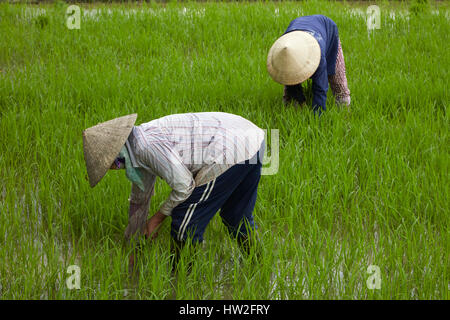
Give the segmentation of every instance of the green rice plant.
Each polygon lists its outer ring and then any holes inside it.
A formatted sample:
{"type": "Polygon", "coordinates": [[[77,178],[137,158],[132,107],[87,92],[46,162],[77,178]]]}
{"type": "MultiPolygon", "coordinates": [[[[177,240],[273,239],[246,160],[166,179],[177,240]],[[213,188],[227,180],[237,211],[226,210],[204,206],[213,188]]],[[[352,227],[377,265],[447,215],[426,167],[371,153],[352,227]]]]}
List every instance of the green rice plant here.
{"type": "MultiPolygon", "coordinates": [[[[366,4],[309,1],[295,2],[94,4],[81,5],[81,29],[67,29],[65,3],[33,5],[0,3],[0,299],[448,299],[449,269],[449,173],[448,68],[449,62],[448,3],[431,2],[417,15],[409,4],[380,2],[381,28],[367,34],[366,4]],[[206,230],[204,242],[194,257],[188,249],[181,254],[179,273],[171,273],[170,223],[164,223],[157,239],[144,245],[136,276],[128,275],[128,256],[131,249],[122,239],[128,216],[128,198],[131,186],[122,172],[110,172],[93,190],[88,186],[82,150],[81,130],[100,122],[136,111],[139,124],[171,113],[221,111],[239,114],[265,129],[279,129],[280,143],[278,173],[262,177],[254,214],[261,243],[262,260],[256,265],[254,259],[242,256],[236,243],[230,238],[217,215],[206,230]],[[267,51],[293,18],[311,14],[326,14],[338,24],[353,103],[349,111],[336,106],[330,92],[326,112],[319,118],[307,109],[299,110],[282,105],[282,87],[271,80],[266,70],[267,51]],[[80,290],[67,287],[68,266],[80,267],[80,290]],[[367,284],[371,264],[380,267],[381,289],[370,289],[367,284]],[[191,273],[185,269],[193,261],[191,273]]],[[[149,214],[156,212],[171,190],[158,180],[149,214]]]]}

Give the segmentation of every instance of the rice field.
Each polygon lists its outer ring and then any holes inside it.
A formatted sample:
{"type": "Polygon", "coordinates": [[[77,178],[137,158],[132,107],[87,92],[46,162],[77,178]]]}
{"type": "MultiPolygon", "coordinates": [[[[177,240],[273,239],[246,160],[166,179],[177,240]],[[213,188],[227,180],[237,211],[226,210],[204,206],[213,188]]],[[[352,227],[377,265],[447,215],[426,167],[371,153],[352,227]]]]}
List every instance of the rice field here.
{"type": "MultiPolygon", "coordinates": [[[[448,3],[443,2],[424,4],[379,2],[381,28],[367,31],[367,4],[310,1],[302,2],[197,3],[81,4],[80,29],[68,29],[65,3],[37,5],[0,3],[0,299],[448,299],[450,295],[449,170],[449,84],[450,48],[448,3]],[[146,243],[137,276],[128,276],[128,256],[130,249],[122,237],[128,221],[128,198],[131,186],[123,172],[109,172],[95,189],[88,186],[82,148],[82,130],[103,121],[131,113],[138,113],[138,124],[173,113],[219,111],[239,114],[266,130],[279,129],[279,172],[261,178],[255,213],[263,258],[259,261],[242,256],[236,243],[230,239],[218,216],[208,226],[201,249],[193,257],[188,250],[183,252],[181,265],[194,261],[190,274],[182,267],[177,275],[170,273],[170,219],[166,220],[156,240],[146,243]],[[309,109],[299,110],[282,105],[282,86],[272,81],[266,70],[267,51],[293,18],[313,14],[326,14],[338,24],[353,103],[349,111],[336,106],[330,91],[325,114],[318,118],[309,109]],[[79,286],[73,286],[69,265],[79,266],[79,286]]],[[[167,197],[171,189],[159,179],[149,213],[153,214],[167,197]]]]}

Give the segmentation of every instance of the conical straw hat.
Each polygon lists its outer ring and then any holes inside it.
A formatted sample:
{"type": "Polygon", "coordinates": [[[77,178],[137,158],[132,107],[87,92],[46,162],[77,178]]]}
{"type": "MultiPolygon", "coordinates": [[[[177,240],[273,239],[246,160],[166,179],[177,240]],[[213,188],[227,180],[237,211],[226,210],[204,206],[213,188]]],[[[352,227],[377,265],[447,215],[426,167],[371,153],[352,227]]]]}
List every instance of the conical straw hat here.
{"type": "Polygon", "coordinates": [[[321,54],[320,47],[316,39],[310,33],[303,31],[293,31],[284,35],[277,39],[269,51],[267,61],[267,68],[269,73],[273,80],[284,85],[295,85],[303,82],[312,76],[319,65],[321,54]]]}
{"type": "Polygon", "coordinates": [[[110,120],[89,128],[83,131],[83,143],[84,155],[90,186],[93,187],[102,179],[119,153],[130,133],[137,118],[137,114],[131,114],[129,115],[110,120]]]}

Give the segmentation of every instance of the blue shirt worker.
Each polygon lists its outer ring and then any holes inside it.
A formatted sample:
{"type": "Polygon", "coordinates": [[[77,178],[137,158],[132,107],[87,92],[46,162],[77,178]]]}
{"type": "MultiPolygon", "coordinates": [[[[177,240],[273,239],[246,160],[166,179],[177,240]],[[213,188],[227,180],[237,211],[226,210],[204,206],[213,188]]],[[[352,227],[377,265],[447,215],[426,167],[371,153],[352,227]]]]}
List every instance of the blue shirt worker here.
{"type": "Polygon", "coordinates": [[[320,15],[298,17],[292,21],[283,35],[277,39],[269,51],[267,62],[268,73],[275,81],[285,86],[283,100],[285,104],[293,103],[299,106],[304,106],[306,102],[305,96],[303,92],[302,83],[308,79],[312,79],[312,90],[313,94],[312,105],[314,111],[325,111],[328,88],[329,83],[338,105],[350,106],[350,92],[348,88],[343,54],[336,23],[326,16],[320,15]]]}

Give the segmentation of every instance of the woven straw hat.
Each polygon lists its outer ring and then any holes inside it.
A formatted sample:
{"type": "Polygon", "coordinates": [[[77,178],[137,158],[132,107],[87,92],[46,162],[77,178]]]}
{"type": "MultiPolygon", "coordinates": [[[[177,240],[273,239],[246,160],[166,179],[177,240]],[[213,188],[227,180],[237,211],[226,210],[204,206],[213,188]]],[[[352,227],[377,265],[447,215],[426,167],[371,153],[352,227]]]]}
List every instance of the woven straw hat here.
{"type": "Polygon", "coordinates": [[[267,61],[267,68],[269,73],[273,80],[284,85],[295,85],[303,82],[313,75],[320,63],[321,52],[320,47],[316,39],[310,33],[303,31],[292,31],[282,36],[276,40],[269,51],[267,61]]]}
{"type": "Polygon", "coordinates": [[[132,114],[114,119],[98,124],[83,131],[83,145],[84,155],[90,186],[93,187],[100,181],[107,172],[114,160],[116,158],[127,139],[130,134],[137,117],[137,114],[132,114]]]}

